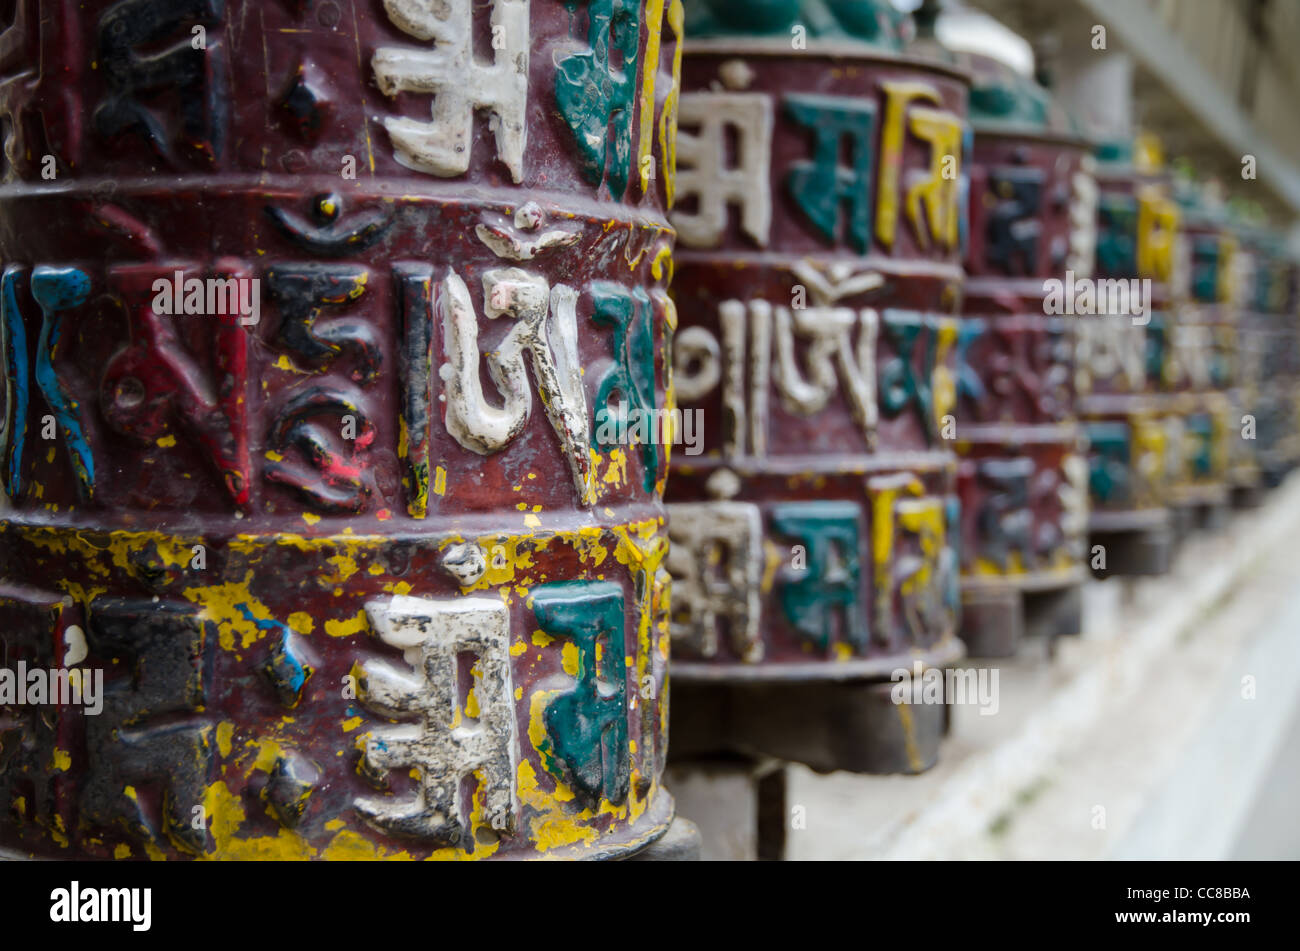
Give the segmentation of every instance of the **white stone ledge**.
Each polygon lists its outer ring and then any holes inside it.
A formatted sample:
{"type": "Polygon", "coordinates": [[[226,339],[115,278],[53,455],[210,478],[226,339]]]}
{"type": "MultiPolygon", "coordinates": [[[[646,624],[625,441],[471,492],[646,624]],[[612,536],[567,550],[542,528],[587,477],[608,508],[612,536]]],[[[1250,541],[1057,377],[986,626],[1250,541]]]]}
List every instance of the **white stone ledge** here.
{"type": "Polygon", "coordinates": [[[998,669],[1000,710],[983,717],[975,705],[954,708],[953,729],[934,770],[917,777],[819,776],[801,767],[791,767],[787,803],[805,807],[807,828],[787,832],[787,858],[1226,858],[1300,702],[1300,544],[1300,480],[1292,479],[1255,511],[1235,514],[1226,533],[1196,536],[1184,546],[1170,575],[1163,578],[1090,582],[1085,593],[1085,635],[1064,641],[1054,662],[1031,656],[987,663],[998,669]],[[1242,699],[1242,677],[1256,678],[1256,699],[1242,699]],[[1098,807],[1104,810],[1105,828],[1097,828],[1098,807]]]}

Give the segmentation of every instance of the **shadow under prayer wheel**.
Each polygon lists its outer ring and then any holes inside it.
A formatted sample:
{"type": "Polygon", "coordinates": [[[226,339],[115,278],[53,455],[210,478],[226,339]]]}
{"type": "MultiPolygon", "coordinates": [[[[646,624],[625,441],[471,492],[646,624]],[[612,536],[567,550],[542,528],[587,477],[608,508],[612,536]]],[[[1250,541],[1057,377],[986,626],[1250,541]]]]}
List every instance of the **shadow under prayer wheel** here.
{"type": "Polygon", "coordinates": [[[1040,86],[985,57],[964,57],[975,77],[970,99],[974,146],[970,175],[970,239],[962,323],[958,343],[957,402],[951,429],[960,460],[958,482],[962,515],[962,638],[969,654],[987,657],[1012,656],[1023,633],[1053,637],[1081,632],[1088,486],[1075,403],[1075,325],[1081,319],[1065,299],[1076,280],[1090,280],[1096,232],[1096,187],[1088,148],[1040,86]]]}
{"type": "Polygon", "coordinates": [[[1076,390],[1081,423],[1088,448],[1089,517],[1089,564],[1095,575],[1157,575],[1168,571],[1174,546],[1174,526],[1168,503],[1171,477],[1182,469],[1182,418],[1164,393],[1179,338],[1173,339],[1171,283],[1175,278],[1175,250],[1179,216],[1166,178],[1154,172],[1143,148],[1140,167],[1135,165],[1130,142],[1105,144],[1097,149],[1098,202],[1094,281],[1075,297],[1076,390]]]}
{"type": "Polygon", "coordinates": [[[897,15],[887,3],[830,3],[830,20],[807,16],[814,4],[719,2],[689,7],[678,150],[677,205],[671,217],[680,237],[674,291],[680,322],[674,350],[674,376],[682,414],[702,414],[701,452],[676,452],[668,487],[671,539],[674,757],[725,751],[768,754],[826,769],[913,773],[933,764],[946,718],[943,703],[914,703],[899,671],[914,682],[960,658],[955,457],[940,435],[941,420],[952,412],[962,269],[968,78],[957,69],[900,54],[897,15]]]}
{"type": "Polygon", "coordinates": [[[250,0],[91,0],[77,5],[21,0],[3,37],[5,164],[0,200],[5,387],[0,444],[0,632],[6,668],[25,667],[32,683],[0,694],[0,846],[38,856],[108,858],[414,858],[617,857],[663,836],[674,806],[659,782],[666,749],[669,582],[662,496],[668,453],[641,425],[670,409],[671,195],[683,6],[674,0],[254,3],[250,0]]]}

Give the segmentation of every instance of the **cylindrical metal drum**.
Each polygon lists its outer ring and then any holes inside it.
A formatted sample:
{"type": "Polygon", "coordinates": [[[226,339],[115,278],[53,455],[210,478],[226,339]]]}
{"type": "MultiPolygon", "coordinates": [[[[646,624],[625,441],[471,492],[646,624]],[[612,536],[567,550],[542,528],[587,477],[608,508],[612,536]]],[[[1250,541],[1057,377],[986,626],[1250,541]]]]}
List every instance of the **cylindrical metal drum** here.
{"type": "Polygon", "coordinates": [[[1278,444],[1280,448],[1277,475],[1269,481],[1280,481],[1300,464],[1300,255],[1295,248],[1286,248],[1279,240],[1274,283],[1270,287],[1273,318],[1271,322],[1277,331],[1279,346],[1283,354],[1280,360],[1279,369],[1283,393],[1279,394],[1279,404],[1284,407],[1285,416],[1280,424],[1278,444]]]}
{"type": "Polygon", "coordinates": [[[669,372],[672,177],[683,14],[680,0],[395,0],[274,3],[249,0],[20,0],[3,40],[4,184],[0,192],[4,351],[0,620],[5,663],[66,691],[7,695],[0,730],[0,845],[42,855],[96,857],[461,858],[626,855],[663,834],[674,810],[659,781],[665,752],[669,581],[661,495],[669,457],[656,432],[673,403],[669,372]]]}
{"type": "Polygon", "coordinates": [[[1253,508],[1263,501],[1263,478],[1260,461],[1262,447],[1259,430],[1264,365],[1270,344],[1268,318],[1260,309],[1270,275],[1268,236],[1244,207],[1233,206],[1230,221],[1236,249],[1232,257],[1231,297],[1236,320],[1235,378],[1229,396],[1231,403],[1228,476],[1234,507],[1253,508]]]}
{"type": "Polygon", "coordinates": [[[957,400],[953,426],[960,461],[958,481],[962,515],[962,638],[972,655],[1010,656],[1023,633],[1076,634],[1080,631],[1088,487],[1075,404],[1075,325],[1089,316],[1076,314],[1073,288],[1091,279],[1096,230],[1096,186],[1091,155],[1040,86],[985,57],[967,57],[975,79],[970,101],[974,140],[970,200],[970,242],[963,318],[958,343],[957,400]]]}
{"type": "Polygon", "coordinates": [[[1171,354],[1170,284],[1174,279],[1178,213],[1165,179],[1154,172],[1148,160],[1135,167],[1131,143],[1106,143],[1097,149],[1098,199],[1094,278],[1071,295],[1076,313],[1076,381],[1079,411],[1088,445],[1089,519],[1089,565],[1097,575],[1156,575],[1168,570],[1173,546],[1172,518],[1166,504],[1169,488],[1169,470],[1181,468],[1181,442],[1166,432],[1171,410],[1161,392],[1167,385],[1171,354]]]}
{"type": "Polygon", "coordinates": [[[1237,317],[1233,289],[1235,240],[1221,201],[1184,177],[1179,179],[1174,190],[1180,217],[1179,240],[1184,245],[1177,253],[1187,262],[1186,279],[1176,282],[1166,384],[1173,394],[1172,407],[1181,424],[1182,469],[1170,486],[1170,502],[1180,536],[1197,527],[1216,527],[1224,522],[1230,501],[1233,442],[1239,442],[1240,415],[1235,417],[1231,394],[1237,378],[1237,317]]]}
{"type": "Polygon", "coordinates": [[[712,744],[768,753],[830,769],[915,772],[933,762],[944,721],[944,705],[899,703],[890,676],[948,665],[962,653],[954,634],[959,605],[955,460],[941,427],[954,408],[965,219],[968,78],[960,70],[898,53],[897,15],[887,3],[715,2],[688,9],[674,221],[681,245],[673,291],[681,321],[675,344],[675,381],[683,414],[700,414],[702,442],[675,455],[668,491],[672,543],[675,754],[712,744]]]}
{"type": "Polygon", "coordinates": [[[1249,341],[1257,371],[1254,402],[1248,411],[1254,415],[1256,458],[1262,484],[1276,487],[1297,461],[1297,368],[1297,316],[1295,312],[1294,264],[1286,254],[1282,236],[1273,232],[1255,229],[1248,232],[1244,242],[1253,264],[1250,273],[1253,277],[1244,294],[1246,304],[1243,316],[1243,341],[1249,341]]]}

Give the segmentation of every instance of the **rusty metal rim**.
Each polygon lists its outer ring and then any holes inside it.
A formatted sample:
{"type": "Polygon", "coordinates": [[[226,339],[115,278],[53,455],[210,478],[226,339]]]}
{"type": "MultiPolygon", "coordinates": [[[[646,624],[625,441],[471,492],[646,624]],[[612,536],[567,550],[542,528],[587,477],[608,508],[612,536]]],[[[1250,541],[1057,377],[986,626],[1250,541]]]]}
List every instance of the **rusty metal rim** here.
{"type": "Polygon", "coordinates": [[[972,444],[1013,447],[1028,444],[1055,444],[1074,446],[1078,443],[1081,429],[1077,419],[1058,423],[1029,423],[1019,422],[968,424],[961,426],[960,433],[954,441],[961,445],[972,444]],[[1007,426],[1014,427],[1015,435],[1013,439],[1007,435],[1007,426]]]}
{"type": "MultiPolygon", "coordinates": [[[[764,266],[772,268],[790,268],[814,259],[813,253],[791,253],[742,250],[699,249],[693,250],[682,247],[674,251],[674,273],[680,276],[685,267],[694,265],[713,268],[718,266],[719,255],[725,253],[727,267],[748,266],[764,266]]],[[[909,277],[922,276],[954,281],[963,281],[965,272],[960,264],[924,261],[902,262],[880,254],[860,255],[849,254],[823,255],[817,252],[815,259],[818,264],[852,263],[861,270],[874,270],[884,272],[890,276],[909,277]]]]}
{"type": "Polygon", "coordinates": [[[348,203],[381,202],[394,206],[437,205],[441,207],[454,206],[498,212],[516,209],[529,200],[538,203],[548,215],[569,220],[587,218],[602,222],[612,220],[677,234],[665,215],[641,208],[560,191],[547,191],[532,187],[525,196],[504,187],[476,186],[468,196],[463,185],[432,180],[399,180],[395,188],[383,181],[347,183],[343,188],[336,176],[322,175],[297,177],[242,174],[224,174],[201,177],[178,188],[160,187],[155,179],[117,181],[106,179],[63,184],[12,183],[0,186],[0,203],[57,199],[73,201],[110,202],[120,197],[174,199],[178,193],[197,198],[205,194],[222,201],[234,201],[243,197],[301,203],[305,194],[336,192],[348,203]]]}
{"type": "Polygon", "coordinates": [[[538,513],[539,526],[509,525],[498,511],[450,512],[420,521],[394,512],[392,519],[381,519],[375,514],[322,516],[317,531],[277,531],[248,518],[200,519],[189,513],[171,513],[146,521],[126,517],[104,518],[92,528],[75,519],[76,511],[53,513],[8,509],[0,513],[0,538],[10,533],[26,539],[34,533],[57,531],[76,532],[78,540],[92,544],[99,541],[107,551],[110,536],[116,532],[144,536],[164,535],[188,543],[253,545],[257,543],[293,547],[303,544],[353,546],[364,544],[425,544],[465,535],[540,533],[572,531],[590,526],[617,525],[663,518],[665,514],[657,503],[633,502],[601,507],[615,512],[612,519],[594,520],[588,512],[559,510],[538,513]],[[337,525],[354,530],[350,532],[335,529],[337,525]],[[422,522],[430,523],[426,530],[422,522]]]}
{"type": "Polygon", "coordinates": [[[619,844],[587,846],[578,845],[566,846],[535,855],[501,856],[505,861],[537,861],[560,860],[605,861],[631,857],[656,842],[666,834],[676,815],[675,800],[660,782],[654,802],[634,825],[623,831],[632,833],[633,839],[619,844]],[[643,833],[642,828],[649,823],[652,827],[643,833]]]}
{"type": "MultiPolygon", "coordinates": [[[[1130,316],[1123,314],[1066,314],[1024,313],[993,311],[980,311],[970,304],[972,298],[978,300],[981,295],[992,298],[1009,290],[1025,298],[1046,298],[1048,293],[1044,285],[1049,280],[1063,281],[1063,274],[1055,274],[1037,278],[1017,278],[1009,279],[999,276],[969,276],[964,285],[964,297],[966,304],[962,312],[962,318],[1007,318],[1020,317],[1074,319],[1081,319],[1130,316]]],[[[1172,306],[1172,292],[1167,283],[1151,280],[1152,300],[1164,300],[1164,306],[1172,306]]],[[[1098,277],[1097,281],[1127,279],[1098,277]]]]}
{"type": "Polygon", "coordinates": [[[690,475],[722,468],[729,469],[739,476],[748,478],[806,476],[810,478],[844,475],[862,475],[903,470],[929,472],[955,471],[956,459],[947,451],[915,451],[892,453],[888,457],[866,454],[835,458],[825,465],[823,456],[744,457],[725,459],[706,456],[694,457],[701,461],[689,464],[674,462],[673,473],[690,475]],[[813,460],[818,462],[818,468],[809,468],[813,460]]]}
{"type": "Polygon", "coordinates": [[[1224,503],[1228,500],[1230,489],[1228,483],[1217,483],[1206,485],[1191,485],[1175,487],[1172,491],[1171,505],[1181,507],[1224,503]]]}
{"type": "Polygon", "coordinates": [[[670,665],[669,682],[676,680],[690,684],[713,683],[808,682],[861,680],[888,683],[891,673],[919,661],[925,668],[950,666],[966,656],[964,645],[950,632],[928,650],[867,660],[808,662],[765,662],[758,665],[726,664],[673,660],[670,665]]]}
{"type": "Polygon", "coordinates": [[[972,122],[977,147],[981,140],[996,139],[1014,140],[1018,142],[1032,142],[1042,144],[1073,147],[1081,151],[1090,151],[1091,145],[1083,135],[1050,129],[1044,130],[1008,122],[991,122],[972,122]]]}
{"type": "Polygon", "coordinates": [[[985,575],[963,575],[960,580],[963,596],[967,591],[980,592],[1005,590],[1015,592],[1031,591],[1036,592],[1074,587],[1086,581],[1086,572],[1080,564],[1063,571],[1037,571],[1014,575],[997,576],[985,575]]]}
{"type": "Polygon", "coordinates": [[[1142,187],[1154,185],[1172,187],[1174,182],[1172,173],[1164,169],[1154,171],[1140,170],[1132,161],[1122,163],[1098,162],[1094,175],[1100,184],[1117,185],[1131,185],[1135,187],[1142,187]]]}
{"type": "Polygon", "coordinates": [[[1117,533],[1138,532],[1169,527],[1173,521],[1168,507],[1160,507],[1119,511],[1094,511],[1090,513],[1088,527],[1090,533],[1117,533]]]}
{"type": "Polygon", "coordinates": [[[809,39],[804,49],[796,51],[791,48],[788,36],[766,38],[742,36],[712,38],[690,39],[684,44],[684,56],[783,56],[801,59],[810,56],[821,56],[834,59],[851,59],[859,62],[890,66],[908,66],[929,72],[945,74],[969,86],[973,84],[972,73],[954,64],[874,47],[861,41],[809,39]]]}
{"type": "Polygon", "coordinates": [[[1079,397],[1077,407],[1078,414],[1085,422],[1098,421],[1089,417],[1112,417],[1116,416],[1131,417],[1162,415],[1179,411],[1178,397],[1184,395],[1191,396],[1195,394],[1165,394],[1150,392],[1134,393],[1109,393],[1084,395],[1079,397]]]}
{"type": "MultiPolygon", "coordinates": [[[[541,854],[523,855],[503,855],[491,861],[520,861],[533,862],[553,860],[574,860],[591,861],[614,860],[631,857],[659,840],[667,831],[676,815],[675,801],[670,793],[660,784],[654,802],[634,825],[623,831],[634,833],[632,840],[616,845],[590,847],[579,845],[564,846],[541,854]],[[640,830],[648,821],[653,827],[644,833],[640,830]],[[668,817],[663,821],[664,811],[668,817]]],[[[0,863],[11,861],[67,861],[64,857],[29,854],[10,848],[0,847],[0,863]]],[[[207,861],[221,861],[221,856],[210,856],[207,861]]],[[[105,864],[114,861],[104,858],[105,864]]],[[[81,861],[95,861],[83,857],[81,861]]]]}

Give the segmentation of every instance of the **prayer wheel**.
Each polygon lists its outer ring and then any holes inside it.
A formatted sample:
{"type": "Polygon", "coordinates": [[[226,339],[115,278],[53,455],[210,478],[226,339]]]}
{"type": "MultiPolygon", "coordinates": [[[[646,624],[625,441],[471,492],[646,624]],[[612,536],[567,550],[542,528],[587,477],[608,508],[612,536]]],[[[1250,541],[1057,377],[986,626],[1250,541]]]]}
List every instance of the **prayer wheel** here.
{"type": "Polygon", "coordinates": [[[1240,412],[1234,412],[1233,390],[1239,377],[1234,257],[1237,243],[1221,200],[1214,191],[1180,176],[1174,191],[1180,214],[1179,239],[1186,277],[1174,284],[1174,320],[1170,332],[1170,354],[1165,377],[1177,418],[1181,420],[1181,470],[1170,486],[1170,500],[1180,536],[1197,527],[1218,527],[1225,523],[1230,503],[1233,467],[1244,447],[1238,431],[1243,425],[1240,412]]]}
{"type": "Polygon", "coordinates": [[[1174,524],[1169,508],[1172,481],[1183,472],[1182,410],[1167,398],[1176,347],[1170,285],[1175,279],[1175,254],[1179,215],[1166,177],[1157,172],[1149,144],[1143,142],[1135,163],[1132,142],[1107,143],[1097,148],[1098,224],[1091,300],[1075,306],[1086,314],[1076,319],[1076,383],[1080,416],[1088,446],[1089,518],[1089,565],[1097,575],[1154,575],[1168,571],[1174,544],[1174,524]]]}
{"type": "Polygon", "coordinates": [[[966,293],[958,345],[957,404],[952,423],[960,461],[958,482],[962,515],[962,637],[970,653],[987,657],[1012,655],[1023,633],[1041,633],[1050,637],[1080,632],[1089,487],[1075,403],[1075,326],[1091,316],[1076,313],[1076,288],[1092,279],[1097,191],[1089,149],[1039,85],[988,58],[967,56],[961,61],[972,68],[971,119],[974,130],[966,293]]]}
{"type": "Polygon", "coordinates": [[[1279,485],[1300,455],[1297,451],[1297,370],[1300,366],[1297,343],[1297,315],[1295,309],[1295,263],[1288,258],[1282,237],[1259,225],[1248,226],[1241,241],[1249,266],[1242,271],[1245,281],[1240,295],[1242,303],[1242,346],[1248,357],[1247,369],[1254,372],[1247,377],[1249,399],[1244,410],[1253,418],[1253,450],[1261,484],[1267,487],[1279,485]]]}
{"type": "Polygon", "coordinates": [[[704,437],[699,452],[677,451],[668,488],[671,538],[674,756],[721,750],[768,754],[826,769],[872,772],[919,771],[933,763],[946,717],[944,703],[915,703],[904,681],[958,660],[960,515],[953,448],[941,432],[955,400],[969,143],[967,75],[949,65],[903,54],[900,17],[887,2],[714,2],[689,5],[678,144],[677,203],[671,218],[680,238],[674,292],[680,323],[673,356],[677,398],[684,415],[700,412],[704,437]]]}
{"type": "Polygon", "coordinates": [[[666,747],[669,628],[664,504],[673,402],[670,373],[673,172],[683,14],[681,0],[316,0],[18,0],[0,38],[4,174],[0,202],[5,382],[0,431],[0,635],[6,668],[42,673],[67,694],[7,693],[0,718],[0,846],[38,856],[104,858],[597,858],[629,855],[664,835],[674,808],[660,781],[666,747]]]}

